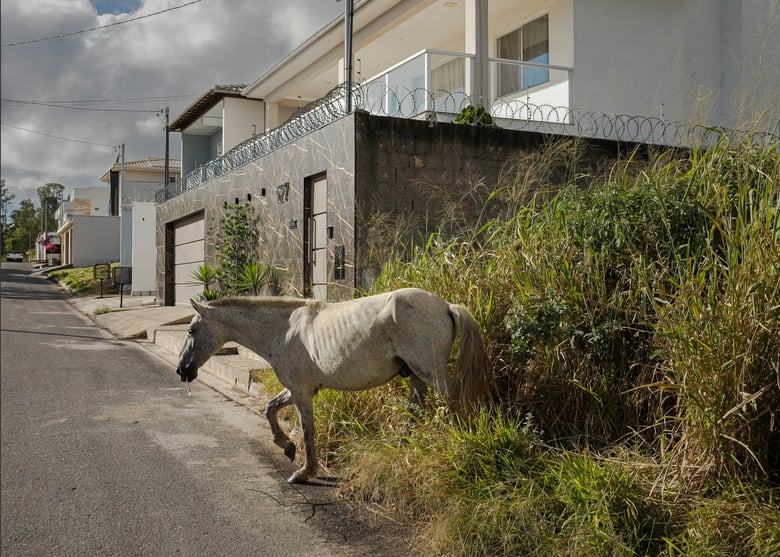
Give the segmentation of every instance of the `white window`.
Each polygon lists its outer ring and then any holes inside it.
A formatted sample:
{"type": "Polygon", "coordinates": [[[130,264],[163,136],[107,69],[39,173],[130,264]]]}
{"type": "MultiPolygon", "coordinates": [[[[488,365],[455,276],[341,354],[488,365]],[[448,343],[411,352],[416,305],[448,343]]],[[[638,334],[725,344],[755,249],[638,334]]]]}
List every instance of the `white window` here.
{"type": "MultiPolygon", "coordinates": [[[[499,37],[497,47],[498,58],[538,64],[549,64],[549,42],[548,15],[544,15],[524,25],[515,31],[499,37]]],[[[529,66],[504,63],[499,65],[498,78],[498,96],[503,96],[531,88],[549,81],[549,69],[529,66]]]]}

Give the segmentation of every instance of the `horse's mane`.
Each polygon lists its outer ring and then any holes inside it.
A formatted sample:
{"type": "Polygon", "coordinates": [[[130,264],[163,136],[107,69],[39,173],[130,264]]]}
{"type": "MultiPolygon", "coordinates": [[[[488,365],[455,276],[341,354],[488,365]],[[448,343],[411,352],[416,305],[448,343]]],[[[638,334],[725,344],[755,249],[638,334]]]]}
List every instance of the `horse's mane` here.
{"type": "Polygon", "coordinates": [[[297,298],[286,296],[230,296],[211,301],[207,304],[211,307],[253,307],[257,306],[268,307],[300,307],[307,304],[319,303],[319,300],[297,298]]]}

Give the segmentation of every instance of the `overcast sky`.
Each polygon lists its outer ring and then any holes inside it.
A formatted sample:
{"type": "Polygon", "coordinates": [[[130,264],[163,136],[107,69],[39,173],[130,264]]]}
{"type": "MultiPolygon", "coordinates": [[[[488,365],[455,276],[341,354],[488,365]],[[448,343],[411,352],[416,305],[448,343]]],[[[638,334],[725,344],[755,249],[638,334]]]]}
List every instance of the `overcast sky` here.
{"type": "MultiPolygon", "coordinates": [[[[116,160],[118,145],[125,143],[127,161],[164,156],[164,119],[154,113],[167,106],[172,120],[199,95],[217,84],[249,84],[344,10],[344,4],[333,0],[4,0],[0,3],[2,95],[1,175],[10,191],[16,195],[11,210],[27,197],[38,204],[36,189],[49,181],[64,184],[66,195],[72,188],[104,185],[98,180],[116,160]],[[110,25],[139,17],[136,21],[110,25]],[[68,108],[45,106],[54,103],[68,108]]],[[[180,136],[173,132],[170,143],[170,157],[180,158],[180,136]]]]}

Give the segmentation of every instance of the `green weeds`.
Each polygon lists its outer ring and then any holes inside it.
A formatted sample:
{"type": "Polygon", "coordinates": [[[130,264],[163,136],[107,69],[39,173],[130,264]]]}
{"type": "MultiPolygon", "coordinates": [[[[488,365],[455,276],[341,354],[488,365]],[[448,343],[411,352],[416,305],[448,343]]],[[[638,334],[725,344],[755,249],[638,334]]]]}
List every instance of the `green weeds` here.
{"type": "MultiPolygon", "coordinates": [[[[93,267],[62,269],[48,273],[49,279],[59,282],[67,288],[72,295],[79,295],[96,294],[100,293],[100,281],[94,278],[93,267]]],[[[111,280],[103,280],[102,292],[106,294],[119,292],[114,285],[113,287],[111,280]]],[[[115,263],[112,267],[119,264],[115,263]]]]}
{"type": "Polygon", "coordinates": [[[469,307],[482,326],[494,379],[491,408],[469,422],[457,420],[432,408],[420,423],[403,413],[403,390],[396,385],[359,395],[335,393],[317,401],[320,416],[334,421],[318,434],[354,475],[348,489],[357,497],[370,498],[419,520],[422,552],[451,555],[776,555],[780,547],[777,482],[780,478],[780,162],[777,145],[731,144],[726,140],[713,147],[685,152],[633,152],[615,164],[594,164],[578,143],[557,143],[506,172],[490,199],[490,215],[470,230],[462,222],[444,227],[410,255],[407,239],[393,252],[407,257],[388,261],[373,287],[378,291],[414,285],[469,307]]]}

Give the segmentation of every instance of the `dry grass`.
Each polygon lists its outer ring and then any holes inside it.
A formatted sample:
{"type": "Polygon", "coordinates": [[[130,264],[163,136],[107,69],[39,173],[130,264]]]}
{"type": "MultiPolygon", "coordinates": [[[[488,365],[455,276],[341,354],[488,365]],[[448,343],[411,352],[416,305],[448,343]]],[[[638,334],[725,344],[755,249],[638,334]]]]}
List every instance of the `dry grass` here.
{"type": "Polygon", "coordinates": [[[378,292],[413,284],[469,307],[483,328],[495,378],[492,407],[470,421],[460,421],[433,409],[418,423],[405,412],[401,384],[358,395],[330,394],[317,402],[325,450],[354,473],[348,492],[405,513],[417,521],[420,553],[446,555],[780,555],[778,469],[780,406],[780,158],[777,148],[724,142],[712,148],[685,152],[633,152],[614,165],[585,152],[578,142],[555,144],[510,166],[490,198],[492,218],[470,229],[459,218],[409,254],[409,243],[383,249],[403,257],[387,262],[374,287],[378,292]]]}

